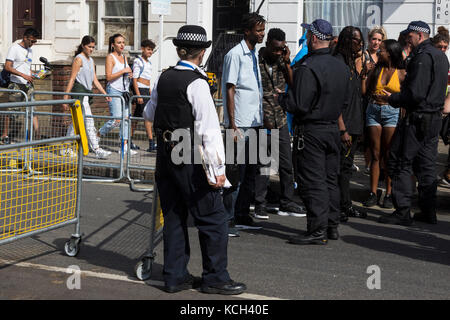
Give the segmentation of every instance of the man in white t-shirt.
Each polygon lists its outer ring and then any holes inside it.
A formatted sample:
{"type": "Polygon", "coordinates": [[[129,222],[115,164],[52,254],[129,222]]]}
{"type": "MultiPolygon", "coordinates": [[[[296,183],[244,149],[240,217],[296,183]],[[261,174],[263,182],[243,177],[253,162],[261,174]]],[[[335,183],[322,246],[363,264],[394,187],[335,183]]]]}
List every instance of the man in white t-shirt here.
{"type": "MultiPolygon", "coordinates": [[[[33,58],[33,53],[31,47],[36,43],[39,36],[38,31],[32,28],[30,28],[25,31],[22,41],[14,43],[9,49],[6,57],[5,70],[11,74],[10,80],[11,82],[7,89],[18,90],[22,90],[30,97],[33,87],[33,74],[31,69],[33,58]]],[[[4,144],[9,144],[10,140],[8,136],[10,118],[5,115],[3,130],[1,139],[4,144]]],[[[24,97],[19,94],[10,94],[10,102],[16,102],[23,101],[24,97]]],[[[34,130],[37,131],[38,126],[37,119],[35,116],[33,120],[34,130]]]]}

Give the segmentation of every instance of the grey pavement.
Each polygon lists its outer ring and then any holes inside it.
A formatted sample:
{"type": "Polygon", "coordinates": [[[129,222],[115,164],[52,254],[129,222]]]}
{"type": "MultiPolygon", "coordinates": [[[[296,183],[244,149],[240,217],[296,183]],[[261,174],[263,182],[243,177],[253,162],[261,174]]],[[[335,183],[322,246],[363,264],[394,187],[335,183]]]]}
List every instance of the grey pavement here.
{"type": "MultiPolygon", "coordinates": [[[[198,300],[233,299],[237,300],[282,299],[450,299],[450,189],[438,188],[439,212],[437,226],[418,223],[410,227],[378,224],[375,219],[383,212],[392,212],[376,206],[368,210],[368,219],[353,218],[339,228],[341,240],[329,242],[327,246],[296,246],[287,243],[288,237],[306,229],[306,219],[273,215],[266,221],[258,221],[264,228],[258,231],[240,231],[240,237],[229,239],[229,273],[234,280],[246,283],[248,287],[246,294],[234,297],[203,294],[194,290],[185,291],[175,294],[167,294],[161,290],[162,278],[163,248],[161,243],[155,250],[157,254],[151,280],[146,283],[137,280],[134,275],[134,267],[148,247],[149,225],[152,193],[131,192],[127,184],[117,184],[85,182],[83,186],[81,228],[84,235],[79,255],[73,258],[66,256],[62,247],[74,231],[74,226],[69,226],[0,246],[0,299],[95,299],[198,300]],[[82,272],[80,281],[81,289],[68,290],[67,281],[73,275],[66,273],[68,266],[78,266],[82,272]],[[367,283],[372,274],[368,272],[369,266],[379,266],[381,289],[369,289],[367,283]]],[[[367,195],[368,176],[359,171],[354,176],[352,187],[354,205],[363,210],[361,203],[367,195]]],[[[197,276],[201,275],[201,258],[197,234],[192,224],[189,229],[191,244],[190,272],[197,276]]],[[[441,145],[439,163],[441,169],[446,160],[446,149],[441,145]]],[[[356,161],[360,169],[364,168],[362,157],[359,153],[356,161]]]]}

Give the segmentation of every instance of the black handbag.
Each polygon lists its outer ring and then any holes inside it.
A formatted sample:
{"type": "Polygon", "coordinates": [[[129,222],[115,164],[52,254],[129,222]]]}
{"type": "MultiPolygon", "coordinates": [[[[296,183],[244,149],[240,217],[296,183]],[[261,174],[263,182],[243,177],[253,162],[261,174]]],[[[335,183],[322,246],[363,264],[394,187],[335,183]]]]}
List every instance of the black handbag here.
{"type": "MultiPolygon", "coordinates": [[[[126,82],[126,77],[128,77],[128,74],[124,74],[123,77],[123,85],[125,90],[128,90],[124,92],[123,91],[122,95],[125,101],[125,105],[128,106],[131,99],[131,94],[129,90],[129,87],[127,87],[126,82]]],[[[124,62],[124,68],[128,67],[127,66],[127,61],[125,56],[123,54],[124,62]]]]}
{"type": "Polygon", "coordinates": [[[448,114],[443,118],[441,130],[440,131],[440,135],[445,145],[448,145],[450,142],[450,119],[450,115],[448,114]]]}

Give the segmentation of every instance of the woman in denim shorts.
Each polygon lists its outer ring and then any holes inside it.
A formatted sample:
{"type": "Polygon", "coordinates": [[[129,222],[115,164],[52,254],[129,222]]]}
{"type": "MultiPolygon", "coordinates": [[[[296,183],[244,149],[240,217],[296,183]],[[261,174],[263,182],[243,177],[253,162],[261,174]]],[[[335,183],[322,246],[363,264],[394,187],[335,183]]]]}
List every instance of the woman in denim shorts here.
{"type": "MultiPolygon", "coordinates": [[[[370,171],[370,193],[368,199],[362,203],[368,207],[378,204],[377,190],[380,174],[380,165],[382,160],[386,169],[387,158],[392,138],[399,119],[400,110],[377,100],[377,95],[382,95],[384,90],[393,93],[400,92],[400,86],[404,79],[406,74],[403,68],[402,47],[396,40],[389,39],[382,42],[378,55],[378,61],[376,66],[363,81],[362,92],[371,98],[366,113],[366,125],[368,128],[372,157],[372,161],[370,171]]],[[[387,208],[393,208],[391,194],[391,180],[387,175],[385,169],[386,192],[382,207],[387,208]]]]}

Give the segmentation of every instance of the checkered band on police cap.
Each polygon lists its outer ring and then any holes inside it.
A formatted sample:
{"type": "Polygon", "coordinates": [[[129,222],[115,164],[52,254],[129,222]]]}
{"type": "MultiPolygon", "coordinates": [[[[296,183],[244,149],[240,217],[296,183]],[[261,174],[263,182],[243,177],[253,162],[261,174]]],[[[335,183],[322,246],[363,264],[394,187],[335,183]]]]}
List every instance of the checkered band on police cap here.
{"type": "Polygon", "coordinates": [[[330,36],[320,33],[314,26],[313,23],[310,28],[310,30],[315,36],[321,40],[329,40],[330,38],[330,36]]]}
{"type": "Polygon", "coordinates": [[[402,31],[401,34],[407,34],[410,32],[420,32],[430,34],[431,30],[428,24],[422,21],[412,21],[408,26],[406,30],[402,31]]]}
{"type": "Polygon", "coordinates": [[[308,24],[304,23],[301,24],[304,28],[311,31],[318,39],[323,40],[331,40],[333,32],[333,29],[331,25],[328,21],[321,19],[316,19],[312,24],[308,24]]]}
{"type": "Polygon", "coordinates": [[[177,40],[187,41],[202,42],[207,42],[207,38],[206,34],[188,33],[178,33],[177,38],[177,40]]]}
{"type": "Polygon", "coordinates": [[[173,41],[175,46],[191,47],[208,48],[212,42],[207,40],[207,35],[205,30],[203,27],[195,25],[184,25],[178,30],[177,37],[173,41]]]}
{"type": "Polygon", "coordinates": [[[430,33],[430,30],[424,27],[421,27],[413,25],[408,28],[411,31],[421,32],[426,33],[430,33]]]}

